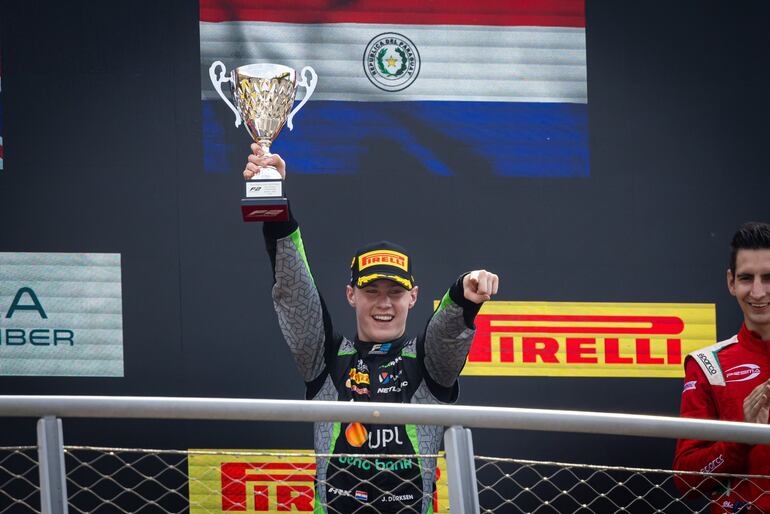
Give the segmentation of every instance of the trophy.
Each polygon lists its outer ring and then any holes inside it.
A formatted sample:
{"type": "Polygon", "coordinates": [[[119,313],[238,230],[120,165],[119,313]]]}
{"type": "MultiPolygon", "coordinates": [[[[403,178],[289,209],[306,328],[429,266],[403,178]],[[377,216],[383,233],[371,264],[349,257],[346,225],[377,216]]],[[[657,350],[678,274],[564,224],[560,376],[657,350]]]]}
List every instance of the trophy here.
{"type": "MultiPolygon", "coordinates": [[[[303,68],[298,79],[296,71],[292,68],[276,64],[250,64],[233,69],[227,77],[225,65],[220,61],[215,61],[209,69],[209,75],[216,91],[235,114],[235,127],[243,122],[246,129],[256,143],[269,155],[270,146],[285,124],[293,131],[293,117],[307,101],[313,92],[317,82],[317,74],[309,65],[303,68]],[[229,81],[235,105],[223,94],[221,85],[229,81]],[[306,88],[305,95],[292,111],[298,85],[306,88]],[[311,76],[306,80],[306,72],[311,76]]],[[[284,184],[280,173],[273,167],[263,167],[260,172],[246,182],[245,195],[240,202],[244,221],[288,221],[288,203],[284,193],[284,184]]]]}

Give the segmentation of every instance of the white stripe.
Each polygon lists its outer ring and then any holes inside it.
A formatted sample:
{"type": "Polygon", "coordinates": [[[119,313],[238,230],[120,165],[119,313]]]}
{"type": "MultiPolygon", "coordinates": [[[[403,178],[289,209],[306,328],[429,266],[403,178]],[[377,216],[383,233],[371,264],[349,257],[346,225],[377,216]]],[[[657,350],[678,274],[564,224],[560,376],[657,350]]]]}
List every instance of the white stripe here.
{"type": "Polygon", "coordinates": [[[71,253],[49,252],[0,252],[0,265],[26,265],[28,266],[37,265],[82,266],[86,266],[115,267],[119,269],[121,265],[120,254],[98,253],[71,253]]]}
{"type": "Polygon", "coordinates": [[[425,100],[587,103],[585,30],[580,28],[345,24],[297,24],[262,22],[200,22],[202,99],[218,98],[210,82],[208,68],[216,60],[222,60],[228,68],[256,62],[274,62],[300,69],[306,65],[312,65],[319,74],[319,83],[311,100],[379,101],[425,100]],[[386,32],[394,32],[404,35],[414,43],[420,55],[421,66],[418,78],[407,88],[398,92],[386,92],[375,87],[366,77],[362,58],[366,47],[373,37],[386,32]]]}
{"type": "MultiPolygon", "coordinates": [[[[122,299],[121,292],[121,281],[109,282],[63,281],[41,280],[39,276],[35,280],[35,285],[34,289],[36,294],[47,297],[66,298],[99,298],[103,299],[112,298],[122,299]]],[[[3,291],[15,295],[18,290],[23,287],[29,287],[30,280],[12,280],[0,280],[3,287],[3,291]]],[[[0,296],[0,303],[4,298],[0,296]]]]}
{"type": "MultiPolygon", "coordinates": [[[[98,312],[87,312],[77,313],[45,310],[51,322],[43,321],[35,311],[27,316],[14,314],[11,321],[4,320],[3,329],[21,329],[54,328],[70,329],[77,332],[82,329],[116,329],[121,336],[122,322],[122,314],[106,314],[98,312]]],[[[0,354],[5,358],[11,350],[0,346],[0,354]]],[[[49,303],[43,297],[40,301],[45,309],[49,303]]]]}

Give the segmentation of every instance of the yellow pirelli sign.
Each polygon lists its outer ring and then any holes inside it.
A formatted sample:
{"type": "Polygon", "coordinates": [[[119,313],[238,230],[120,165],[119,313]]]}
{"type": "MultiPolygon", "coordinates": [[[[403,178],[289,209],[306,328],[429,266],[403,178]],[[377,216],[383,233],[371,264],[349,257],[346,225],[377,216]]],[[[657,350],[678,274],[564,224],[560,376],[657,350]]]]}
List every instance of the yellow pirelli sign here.
{"type": "Polygon", "coordinates": [[[477,329],[463,375],[488,376],[568,376],[591,377],[684,377],[683,359],[691,351],[714,343],[716,339],[715,304],[510,302],[491,301],[485,303],[476,319],[477,329]]]}
{"type": "MultiPolygon", "coordinates": [[[[316,465],[312,450],[190,450],[188,465],[190,514],[230,513],[235,512],[262,513],[313,512],[315,507],[315,494],[314,485],[316,465]]],[[[448,512],[448,491],[446,477],[445,459],[439,458],[437,462],[437,487],[434,496],[434,512],[448,512]]]]}
{"type": "Polygon", "coordinates": [[[405,271],[408,271],[408,258],[406,255],[396,251],[388,250],[375,250],[361,255],[359,258],[359,270],[363,271],[365,269],[373,266],[385,264],[395,266],[405,271]]]}

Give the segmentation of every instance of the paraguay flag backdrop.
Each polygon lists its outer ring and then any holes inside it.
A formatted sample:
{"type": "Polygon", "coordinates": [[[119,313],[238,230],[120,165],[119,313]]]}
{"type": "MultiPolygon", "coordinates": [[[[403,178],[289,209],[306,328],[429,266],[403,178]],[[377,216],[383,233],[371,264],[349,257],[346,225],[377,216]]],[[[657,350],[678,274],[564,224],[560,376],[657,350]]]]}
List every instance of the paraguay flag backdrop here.
{"type": "Polygon", "coordinates": [[[234,129],[234,115],[216,93],[209,77],[209,66],[219,59],[230,69],[250,63],[278,63],[300,70],[310,64],[319,76],[315,92],[294,119],[294,131],[284,128],[272,148],[290,159],[293,173],[354,174],[360,172],[367,153],[374,147],[403,152],[430,174],[451,175],[456,171],[458,152],[483,155],[491,164],[492,173],[503,176],[580,177],[589,176],[586,60],[584,0],[431,0],[420,2],[401,0],[356,0],[340,2],[329,0],[201,0],[200,23],[201,71],[203,115],[204,167],[207,172],[229,172],[242,169],[250,138],[242,128],[234,129]]]}

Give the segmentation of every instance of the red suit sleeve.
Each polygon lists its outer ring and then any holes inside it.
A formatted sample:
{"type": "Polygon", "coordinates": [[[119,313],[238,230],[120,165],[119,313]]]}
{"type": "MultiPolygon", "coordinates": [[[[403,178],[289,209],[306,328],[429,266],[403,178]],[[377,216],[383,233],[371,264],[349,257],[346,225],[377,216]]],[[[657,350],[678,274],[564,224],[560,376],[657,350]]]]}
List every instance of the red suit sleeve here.
{"type": "MultiPolygon", "coordinates": [[[[677,443],[673,466],[675,470],[720,473],[745,473],[747,466],[747,453],[752,446],[740,443],[703,441],[690,439],[680,439],[677,443]]],[[[685,380],[680,409],[680,417],[732,421],[743,421],[743,419],[731,419],[724,412],[720,414],[711,385],[694,359],[688,358],[685,365],[685,380]]],[[[675,484],[682,494],[689,495],[697,491],[708,497],[716,489],[721,489],[726,485],[717,480],[696,475],[676,475],[675,484]]]]}

